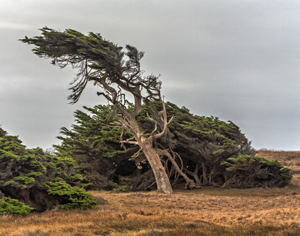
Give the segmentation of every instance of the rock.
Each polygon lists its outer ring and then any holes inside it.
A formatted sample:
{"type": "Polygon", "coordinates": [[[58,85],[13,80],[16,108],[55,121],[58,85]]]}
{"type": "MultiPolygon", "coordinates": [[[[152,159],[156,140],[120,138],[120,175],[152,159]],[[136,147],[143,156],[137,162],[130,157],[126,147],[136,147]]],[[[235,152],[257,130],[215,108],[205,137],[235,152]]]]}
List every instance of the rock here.
{"type": "Polygon", "coordinates": [[[108,203],[109,202],[102,197],[98,196],[95,197],[95,198],[99,203],[98,204],[100,205],[104,205],[108,203]]]}

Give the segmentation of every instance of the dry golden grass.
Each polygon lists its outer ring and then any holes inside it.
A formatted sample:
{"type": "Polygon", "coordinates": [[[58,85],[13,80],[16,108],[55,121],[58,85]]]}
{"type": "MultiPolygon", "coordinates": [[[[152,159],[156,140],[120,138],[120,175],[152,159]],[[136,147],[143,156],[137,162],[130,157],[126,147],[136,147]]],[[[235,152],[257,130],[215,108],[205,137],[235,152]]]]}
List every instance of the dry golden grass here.
{"type": "MultiPolygon", "coordinates": [[[[167,235],[273,235],[300,235],[300,187],[299,182],[294,182],[291,186],[280,189],[254,189],[240,190],[236,189],[222,190],[215,188],[205,188],[200,190],[190,191],[177,190],[172,196],[155,192],[127,193],[101,192],[91,192],[96,196],[100,196],[108,200],[108,204],[100,205],[93,209],[84,211],[78,210],[59,211],[55,210],[35,214],[25,217],[0,216],[0,235],[85,235],[138,235],[142,236],[167,235]]],[[[291,161],[298,167],[298,157],[287,160],[288,156],[282,160],[291,161]]],[[[271,159],[270,155],[265,157],[271,159]]]]}

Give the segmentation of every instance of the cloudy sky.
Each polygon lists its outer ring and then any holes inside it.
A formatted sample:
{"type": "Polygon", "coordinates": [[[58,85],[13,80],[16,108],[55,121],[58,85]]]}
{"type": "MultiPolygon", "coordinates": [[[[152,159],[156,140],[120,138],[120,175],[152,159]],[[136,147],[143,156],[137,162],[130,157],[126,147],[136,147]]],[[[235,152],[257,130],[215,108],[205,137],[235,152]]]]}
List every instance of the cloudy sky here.
{"type": "Polygon", "coordinates": [[[148,74],[161,74],[165,99],[181,106],[186,106],[193,114],[218,116],[222,120],[231,120],[241,128],[256,149],[265,148],[279,150],[300,150],[300,1],[284,0],[200,0],[181,1],[171,0],[67,0],[1,0],[0,21],[0,126],[13,135],[17,135],[30,148],[39,146],[45,149],[60,142],[56,138],[61,127],[70,127],[74,120],[73,112],[85,105],[91,107],[97,104],[106,102],[96,97],[96,88],[88,87],[77,104],[71,106],[67,100],[69,83],[74,79],[76,71],[69,68],[61,69],[52,65],[49,60],[39,58],[31,52],[32,47],[17,41],[26,35],[30,37],[40,35],[39,29],[45,26],[62,31],[69,27],[84,33],[92,32],[101,33],[103,37],[121,46],[132,45],[145,52],[141,68],[148,74]]]}

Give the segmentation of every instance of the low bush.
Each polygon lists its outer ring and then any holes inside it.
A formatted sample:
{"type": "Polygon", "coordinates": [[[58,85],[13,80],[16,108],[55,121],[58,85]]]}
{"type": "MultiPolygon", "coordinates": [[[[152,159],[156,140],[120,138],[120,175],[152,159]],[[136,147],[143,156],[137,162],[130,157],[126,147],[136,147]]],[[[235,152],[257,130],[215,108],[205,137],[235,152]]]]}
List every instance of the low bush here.
{"type": "Polygon", "coordinates": [[[56,178],[54,182],[45,182],[44,184],[48,189],[48,193],[52,195],[58,195],[63,198],[63,200],[59,206],[59,209],[75,209],[73,208],[84,209],[89,208],[93,205],[96,205],[98,202],[93,196],[85,191],[85,189],[78,187],[73,187],[65,182],[64,180],[60,178],[56,178]]]}
{"type": "MultiPolygon", "coordinates": [[[[39,212],[51,209],[57,207],[64,209],[78,208],[82,209],[97,204],[96,200],[83,189],[88,183],[84,181],[78,171],[78,167],[74,160],[70,157],[63,157],[47,154],[41,148],[27,149],[17,137],[9,135],[0,127],[0,190],[5,196],[22,201],[29,208],[39,212]]],[[[15,202],[16,200],[3,201],[3,209],[15,209],[6,204],[11,201],[15,202]]]]}
{"type": "Polygon", "coordinates": [[[238,158],[228,158],[227,161],[222,162],[221,165],[226,167],[226,179],[225,183],[222,187],[246,188],[261,187],[283,187],[287,185],[291,181],[292,177],[291,170],[288,168],[284,168],[282,164],[278,160],[271,161],[261,157],[249,155],[238,155],[238,158]]]}
{"type": "Polygon", "coordinates": [[[1,199],[0,200],[0,215],[5,215],[9,214],[18,215],[28,215],[33,208],[30,207],[19,201],[18,200],[5,197],[1,199]]]}

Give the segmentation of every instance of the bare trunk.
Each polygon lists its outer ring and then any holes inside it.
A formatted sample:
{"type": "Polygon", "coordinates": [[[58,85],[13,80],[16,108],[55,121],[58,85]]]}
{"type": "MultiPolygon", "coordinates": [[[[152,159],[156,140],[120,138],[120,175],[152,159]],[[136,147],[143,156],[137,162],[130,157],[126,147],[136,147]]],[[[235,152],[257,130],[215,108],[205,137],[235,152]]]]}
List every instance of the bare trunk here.
{"type": "Polygon", "coordinates": [[[214,182],[213,179],[215,172],[216,166],[214,166],[210,174],[209,175],[209,184],[216,187],[216,186],[220,186],[214,182]]]}
{"type": "MultiPolygon", "coordinates": [[[[149,138],[143,133],[139,123],[137,122],[135,117],[138,115],[141,110],[141,98],[134,95],[135,97],[135,106],[133,111],[130,115],[126,111],[118,110],[127,118],[120,118],[118,119],[124,128],[131,133],[134,137],[136,141],[130,141],[130,139],[121,142],[139,145],[147,159],[149,163],[154,174],[157,186],[157,191],[165,193],[174,193],[167,174],[156,151],[153,147],[153,140],[157,139],[161,137],[166,133],[168,124],[167,120],[166,109],[164,104],[162,100],[160,99],[162,103],[163,107],[163,111],[161,112],[164,125],[163,131],[159,133],[155,134],[157,127],[157,122],[149,116],[148,117],[151,121],[155,123],[155,128],[151,133],[149,138]]],[[[136,92],[140,93],[138,86],[136,92]]]]}
{"type": "Polygon", "coordinates": [[[201,181],[198,176],[198,172],[199,164],[197,164],[195,168],[194,172],[192,172],[185,168],[186,173],[187,173],[192,176],[193,176],[193,177],[196,182],[196,186],[200,187],[201,185],[201,181]]]}
{"type": "Polygon", "coordinates": [[[155,177],[157,186],[157,190],[158,192],[169,193],[173,193],[173,189],[172,188],[168,177],[166,173],[165,169],[162,164],[158,155],[153,147],[146,145],[144,145],[143,149],[143,153],[144,153],[150,165],[155,177]]]}
{"type": "Polygon", "coordinates": [[[196,164],[195,170],[194,171],[192,175],[196,182],[200,187],[201,183],[201,182],[198,176],[199,164],[196,164]]]}
{"type": "Polygon", "coordinates": [[[204,162],[202,162],[202,166],[203,178],[203,183],[204,185],[208,184],[208,181],[206,171],[206,167],[204,162]]]}

